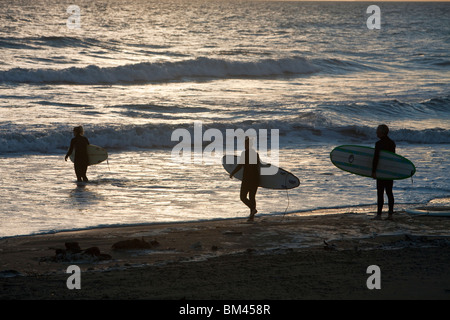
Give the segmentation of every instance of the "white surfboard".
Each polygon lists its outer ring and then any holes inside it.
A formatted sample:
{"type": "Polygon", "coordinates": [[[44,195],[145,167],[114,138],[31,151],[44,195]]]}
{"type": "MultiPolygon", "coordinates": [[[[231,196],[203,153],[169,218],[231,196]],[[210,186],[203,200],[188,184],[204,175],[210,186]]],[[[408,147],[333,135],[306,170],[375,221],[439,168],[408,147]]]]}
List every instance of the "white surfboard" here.
{"type": "Polygon", "coordinates": [[[410,209],[406,209],[406,212],[413,215],[436,216],[434,217],[450,217],[450,207],[440,207],[430,206],[428,207],[419,207],[410,209]]]}
{"type": "MultiPolygon", "coordinates": [[[[330,154],[330,158],[333,164],[342,170],[355,174],[368,177],[371,177],[372,173],[372,167],[373,157],[375,149],[370,147],[351,145],[343,145],[333,149],[330,154]]],[[[382,150],[380,153],[379,161],[376,172],[377,179],[386,180],[397,180],[409,178],[416,172],[416,168],[412,162],[404,157],[394,153],[382,150]]]]}
{"type": "MultiPolygon", "coordinates": [[[[277,168],[277,173],[273,175],[260,175],[260,182],[259,186],[264,188],[273,189],[290,189],[300,186],[300,181],[296,176],[289,172],[281,168],[277,168]]],[[[225,170],[229,173],[231,173],[237,165],[240,157],[234,156],[233,161],[229,162],[226,162],[227,155],[222,158],[222,164],[225,170]]],[[[242,181],[243,173],[243,167],[233,176],[242,181]]]]}
{"type": "MultiPolygon", "coordinates": [[[[100,163],[104,161],[108,158],[108,154],[106,150],[105,149],[95,145],[89,145],[87,146],[88,160],[88,166],[93,165],[100,163]]],[[[71,161],[74,162],[75,153],[75,149],[70,156],[71,161]]]]}

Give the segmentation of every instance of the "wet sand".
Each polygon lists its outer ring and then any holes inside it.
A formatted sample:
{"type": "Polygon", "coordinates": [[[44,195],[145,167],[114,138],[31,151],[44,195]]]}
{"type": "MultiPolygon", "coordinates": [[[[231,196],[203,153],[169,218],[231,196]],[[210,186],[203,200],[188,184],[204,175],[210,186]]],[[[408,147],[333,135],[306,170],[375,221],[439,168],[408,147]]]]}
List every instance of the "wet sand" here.
{"type": "Polygon", "coordinates": [[[295,214],[257,217],[253,223],[247,223],[245,218],[202,222],[155,224],[137,226],[104,228],[20,237],[0,239],[0,299],[89,299],[216,300],[384,299],[450,299],[450,218],[411,216],[401,211],[394,215],[394,221],[373,221],[371,213],[321,211],[316,215],[295,214]],[[66,283],[71,274],[65,273],[71,264],[81,268],[81,289],[68,290],[66,283]],[[368,289],[367,280],[372,274],[367,273],[367,268],[372,265],[379,266],[381,289],[368,289]],[[75,243],[81,251],[76,253],[66,249],[66,243],[75,243]],[[117,249],[121,244],[129,247],[117,249]],[[132,247],[145,244],[145,248],[132,247]]]}

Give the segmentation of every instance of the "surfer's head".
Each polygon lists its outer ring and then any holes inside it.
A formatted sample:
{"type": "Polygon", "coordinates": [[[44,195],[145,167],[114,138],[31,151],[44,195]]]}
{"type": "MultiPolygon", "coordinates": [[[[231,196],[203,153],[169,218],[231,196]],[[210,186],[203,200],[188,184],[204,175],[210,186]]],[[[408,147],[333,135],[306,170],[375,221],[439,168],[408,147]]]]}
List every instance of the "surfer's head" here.
{"type": "Polygon", "coordinates": [[[253,143],[253,142],[249,136],[246,136],[245,139],[245,149],[248,150],[252,147],[253,143]]]}
{"type": "Polygon", "coordinates": [[[83,136],[84,134],[84,130],[82,126],[76,126],[78,127],[74,127],[73,132],[75,136],[79,136],[77,135],[83,136]]]}
{"type": "Polygon", "coordinates": [[[377,129],[377,133],[376,131],[378,137],[380,138],[385,137],[388,135],[389,131],[389,129],[387,125],[383,124],[381,125],[379,125],[377,129]]]}

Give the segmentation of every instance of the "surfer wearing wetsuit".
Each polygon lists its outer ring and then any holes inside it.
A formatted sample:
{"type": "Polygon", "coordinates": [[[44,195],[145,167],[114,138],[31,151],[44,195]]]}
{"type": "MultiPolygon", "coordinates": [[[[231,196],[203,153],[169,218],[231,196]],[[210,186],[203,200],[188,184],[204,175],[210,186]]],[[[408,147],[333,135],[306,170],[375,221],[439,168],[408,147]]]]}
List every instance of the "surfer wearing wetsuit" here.
{"type": "Polygon", "coordinates": [[[396,143],[388,137],[389,130],[388,126],[384,125],[379,125],[376,132],[377,136],[380,140],[375,144],[375,149],[372,167],[372,177],[377,180],[377,214],[375,218],[377,220],[381,219],[382,210],[384,203],[384,190],[388,198],[388,203],[389,209],[388,216],[387,220],[392,220],[393,209],[394,205],[393,186],[393,180],[383,180],[377,179],[376,174],[376,170],[378,165],[380,153],[381,149],[395,153],[396,143]]]}
{"type": "Polygon", "coordinates": [[[239,163],[230,175],[231,179],[243,166],[243,177],[241,185],[240,196],[241,201],[245,204],[250,208],[250,215],[247,221],[253,221],[254,217],[257,212],[256,207],[256,199],[255,199],[260,180],[260,168],[261,162],[258,153],[254,149],[250,147],[250,142],[248,136],[245,141],[245,149],[242,153],[240,158],[239,163]]]}
{"type": "Polygon", "coordinates": [[[88,178],[86,176],[87,169],[88,165],[88,161],[87,146],[90,144],[88,140],[84,135],[84,131],[81,125],[73,129],[74,138],[72,138],[69,149],[65,157],[66,162],[68,157],[75,151],[74,162],[74,167],[78,182],[85,181],[83,182],[88,182],[88,178]]]}

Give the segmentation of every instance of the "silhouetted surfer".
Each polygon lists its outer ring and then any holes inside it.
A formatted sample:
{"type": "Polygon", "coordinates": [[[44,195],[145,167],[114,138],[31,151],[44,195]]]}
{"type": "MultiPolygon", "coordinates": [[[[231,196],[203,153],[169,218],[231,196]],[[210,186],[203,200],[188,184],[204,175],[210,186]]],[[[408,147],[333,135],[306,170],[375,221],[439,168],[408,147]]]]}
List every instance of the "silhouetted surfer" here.
{"type": "Polygon", "coordinates": [[[88,164],[87,146],[90,144],[88,140],[84,135],[84,131],[82,126],[78,126],[73,129],[74,138],[72,138],[69,149],[65,157],[65,161],[69,158],[73,151],[75,151],[74,162],[74,167],[78,182],[83,181],[87,183],[88,179],[86,175],[88,164]]]}
{"type": "Polygon", "coordinates": [[[260,179],[260,168],[261,162],[258,153],[254,149],[250,147],[250,141],[248,137],[245,140],[245,149],[242,153],[240,158],[239,163],[230,175],[231,179],[243,166],[243,177],[241,185],[240,196],[241,201],[245,204],[250,208],[250,215],[247,221],[253,221],[254,217],[257,212],[256,207],[256,193],[259,185],[260,179]]]}
{"type": "MultiPolygon", "coordinates": [[[[376,170],[378,165],[380,153],[381,150],[389,151],[395,153],[396,143],[388,137],[389,130],[388,126],[384,125],[379,125],[376,132],[377,136],[380,140],[375,144],[375,149],[372,168],[372,177],[376,179],[376,170]]],[[[377,214],[375,218],[377,220],[381,219],[382,210],[384,203],[384,190],[388,198],[388,202],[389,210],[387,219],[392,220],[393,209],[394,207],[393,184],[393,180],[383,180],[377,179],[377,214]]]]}

